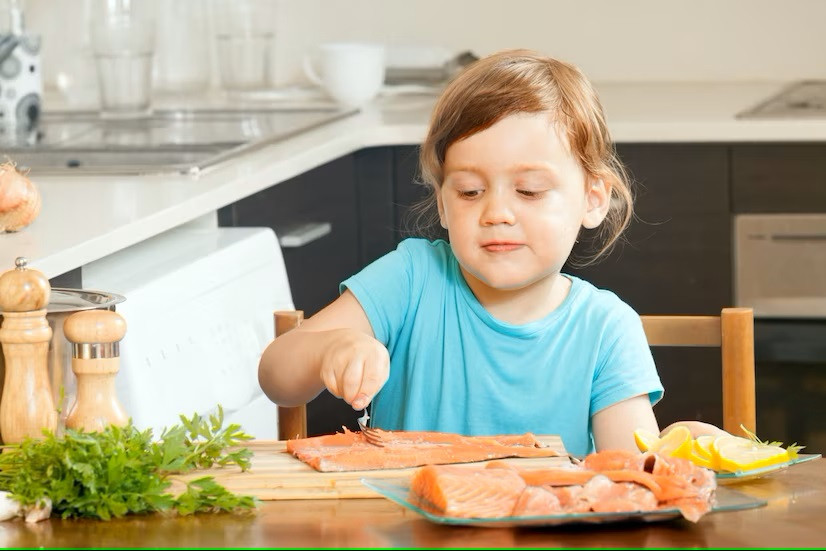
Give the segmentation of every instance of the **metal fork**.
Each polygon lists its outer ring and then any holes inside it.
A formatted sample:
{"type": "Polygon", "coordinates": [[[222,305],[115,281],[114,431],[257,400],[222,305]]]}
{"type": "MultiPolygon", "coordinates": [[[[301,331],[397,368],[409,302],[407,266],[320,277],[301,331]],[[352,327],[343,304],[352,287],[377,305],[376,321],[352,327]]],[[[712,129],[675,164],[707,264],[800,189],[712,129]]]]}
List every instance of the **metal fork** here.
{"type": "Polygon", "coordinates": [[[357,419],[357,422],[361,432],[368,443],[382,448],[384,445],[383,437],[381,432],[372,427],[368,427],[367,423],[370,418],[366,407],[365,407],[363,416],[357,419]]]}

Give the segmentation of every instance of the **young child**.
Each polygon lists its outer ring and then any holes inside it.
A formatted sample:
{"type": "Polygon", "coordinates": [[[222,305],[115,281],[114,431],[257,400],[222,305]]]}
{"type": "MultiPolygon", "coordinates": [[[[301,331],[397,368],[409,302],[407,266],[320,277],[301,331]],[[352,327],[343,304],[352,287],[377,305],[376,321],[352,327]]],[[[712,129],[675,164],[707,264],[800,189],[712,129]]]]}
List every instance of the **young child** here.
{"type": "Polygon", "coordinates": [[[615,155],[598,98],[584,75],[576,67],[527,50],[496,53],[471,65],[448,86],[436,104],[420,156],[421,170],[450,241],[410,239],[341,284],[342,296],[297,328],[273,341],[264,352],[259,369],[260,384],[271,400],[288,407],[308,402],[325,387],[360,411],[371,402],[372,425],[391,430],[434,430],[476,435],[529,432],[560,435],[569,453],[582,455],[601,448],[635,449],[633,430],[659,431],[651,406],[664,394],[638,315],[614,294],[560,272],[581,232],[595,232],[602,240],[596,256],[607,251],[627,225],[631,215],[631,193],[620,163],[615,155]]]}

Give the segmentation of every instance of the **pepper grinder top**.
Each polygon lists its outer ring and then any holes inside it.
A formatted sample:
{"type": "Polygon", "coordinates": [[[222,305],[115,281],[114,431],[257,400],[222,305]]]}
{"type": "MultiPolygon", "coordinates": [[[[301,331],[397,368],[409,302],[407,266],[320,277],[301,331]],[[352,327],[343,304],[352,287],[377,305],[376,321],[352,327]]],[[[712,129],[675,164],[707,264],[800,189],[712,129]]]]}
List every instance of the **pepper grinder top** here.
{"type": "Polygon", "coordinates": [[[114,311],[104,310],[88,310],[73,314],[65,322],[63,328],[66,338],[73,343],[73,358],[110,358],[119,356],[119,342],[126,334],[126,323],[123,317],[114,311]]]}
{"type": "Polygon", "coordinates": [[[45,309],[49,301],[51,289],[49,282],[42,272],[35,269],[27,268],[27,259],[19,256],[15,261],[15,269],[9,270],[0,275],[0,311],[9,312],[25,312],[45,309]]]}

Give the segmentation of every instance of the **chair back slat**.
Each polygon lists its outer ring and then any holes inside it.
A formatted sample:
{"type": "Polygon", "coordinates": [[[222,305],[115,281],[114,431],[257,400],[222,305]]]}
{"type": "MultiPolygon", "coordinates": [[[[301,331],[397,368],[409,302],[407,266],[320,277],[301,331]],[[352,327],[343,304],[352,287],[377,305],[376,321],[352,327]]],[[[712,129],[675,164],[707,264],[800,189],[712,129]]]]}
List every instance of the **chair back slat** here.
{"type": "Polygon", "coordinates": [[[734,434],[743,434],[740,428],[741,424],[752,432],[756,432],[756,418],[753,309],[749,308],[724,308],[719,316],[675,315],[640,315],[649,345],[653,347],[717,347],[721,348],[722,382],[723,429],[734,434]]]}
{"type": "Polygon", "coordinates": [[[650,346],[690,346],[717,347],[721,346],[721,320],[719,316],[679,316],[645,315],[641,317],[648,342],[650,346]]]}
{"type": "MultiPolygon", "coordinates": [[[[285,440],[299,438],[305,438],[307,435],[307,426],[306,405],[292,407],[278,406],[278,436],[279,440],[285,440]]],[[[275,335],[277,337],[299,326],[303,320],[303,310],[292,310],[290,311],[274,311],[275,335]]]]}

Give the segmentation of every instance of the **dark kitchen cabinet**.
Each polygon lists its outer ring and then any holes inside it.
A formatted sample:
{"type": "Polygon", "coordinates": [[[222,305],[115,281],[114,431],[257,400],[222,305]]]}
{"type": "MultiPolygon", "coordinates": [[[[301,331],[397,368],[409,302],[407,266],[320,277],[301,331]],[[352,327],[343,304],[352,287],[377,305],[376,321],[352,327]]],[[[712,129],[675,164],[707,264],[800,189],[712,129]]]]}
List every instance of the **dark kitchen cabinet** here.
{"type": "Polygon", "coordinates": [[[585,278],[598,286],[613,290],[641,314],[711,314],[732,303],[731,244],[731,224],[728,177],[728,148],[720,145],[664,144],[631,144],[618,147],[618,152],[635,184],[635,216],[623,239],[607,257],[584,269],[568,268],[570,272],[585,278]]]}
{"type": "Polygon", "coordinates": [[[773,143],[769,144],[739,144],[732,147],[732,212],[736,214],[747,213],[826,213],[826,145],[818,143],[773,143]]]}
{"type": "MultiPolygon", "coordinates": [[[[571,273],[578,275],[600,287],[612,290],[641,314],[714,314],[724,307],[733,305],[732,278],[732,237],[729,192],[729,148],[723,145],[676,144],[621,144],[618,153],[636,184],[635,216],[623,240],[604,260],[583,269],[568,268],[571,273]]],[[[677,420],[696,419],[722,426],[721,363],[719,349],[689,348],[653,348],[653,354],[666,392],[664,398],[654,409],[662,427],[677,420]]]]}

